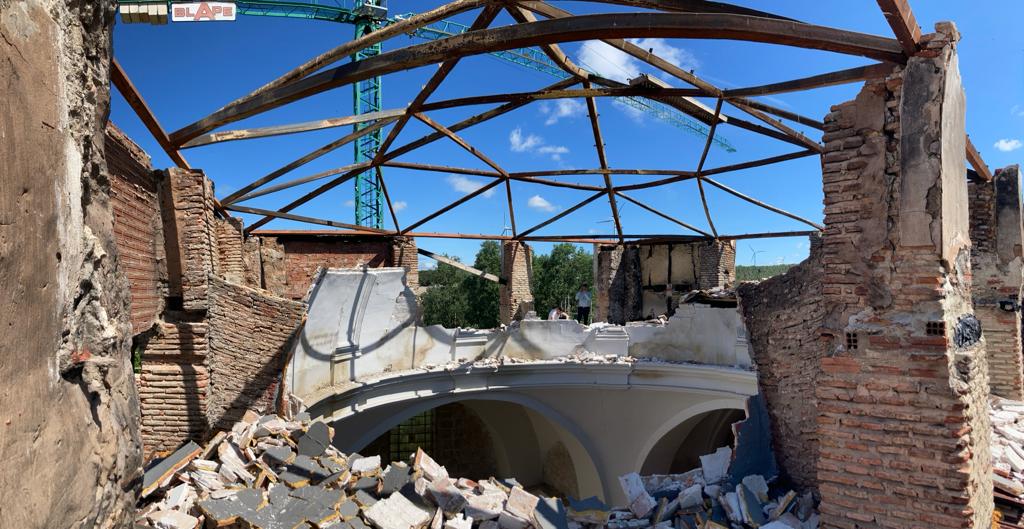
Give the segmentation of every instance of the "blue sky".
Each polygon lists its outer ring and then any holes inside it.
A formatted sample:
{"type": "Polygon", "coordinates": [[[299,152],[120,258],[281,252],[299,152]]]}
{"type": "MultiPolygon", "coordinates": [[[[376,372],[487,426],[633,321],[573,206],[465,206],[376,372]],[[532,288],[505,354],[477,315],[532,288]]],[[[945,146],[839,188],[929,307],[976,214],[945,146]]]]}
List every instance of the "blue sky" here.
{"type": "MultiPolygon", "coordinates": [[[[352,26],[335,23],[264,17],[239,17],[238,21],[217,23],[117,24],[114,34],[115,54],[166,130],[172,131],[201,118],[308,59],[352,37],[352,26]]],[[[1020,162],[1024,150],[1024,35],[1018,28],[1024,17],[1024,2],[1005,0],[974,3],[952,0],[918,0],[910,2],[925,33],[938,21],[955,20],[961,32],[960,65],[968,101],[967,128],[975,144],[992,168],[1020,162]]],[[[583,100],[561,100],[532,104],[459,133],[509,171],[599,167],[583,100]]],[[[749,86],[807,76],[870,63],[869,59],[796,48],[720,40],[649,39],[638,43],[721,87],[749,86]]],[[[705,139],[601,97],[597,101],[610,166],[694,170],[705,139]]],[[[351,131],[346,127],[280,137],[223,143],[184,151],[186,158],[213,179],[220,197],[351,131]]],[[[820,168],[815,156],[718,176],[723,184],[814,221],[822,220],[820,168]]],[[[463,59],[432,97],[431,101],[471,95],[535,90],[556,81],[553,77],[485,55],[463,59]]],[[[407,226],[490,179],[386,168],[385,177],[401,223],[407,226]]],[[[887,36],[892,34],[875,3],[869,0],[792,0],[785,2],[735,2],[809,22],[887,36]]],[[[808,227],[710,188],[707,197],[719,234],[801,230],[808,227]]],[[[503,185],[495,193],[481,196],[422,226],[416,231],[500,233],[508,226],[503,185]]],[[[245,128],[351,115],[352,88],[343,87],[231,124],[226,128],[245,128]]],[[[521,231],[584,199],[589,192],[516,182],[512,184],[517,225],[521,231]]],[[[736,147],[736,153],[712,147],[706,168],[732,164],[798,150],[793,146],[724,125],[717,134],[736,147]]],[[[634,197],[704,230],[707,225],[694,181],[631,193],[634,197]]],[[[606,76],[622,79],[641,73],[658,74],[649,67],[599,43],[568,43],[562,47],[572,59],[606,76]]],[[[859,85],[853,84],[765,98],[766,103],[821,119],[832,105],[853,98],[859,85]]],[[[738,242],[738,264],[796,262],[807,256],[807,240],[801,237],[738,242]]],[[[536,233],[541,234],[615,233],[607,201],[599,200],[536,233]]],[[[151,155],[156,168],[173,165],[121,97],[113,90],[111,118],[151,155]]],[[[353,184],[346,183],[293,212],[352,223],[353,184]]],[[[426,67],[384,77],[384,108],[404,108],[436,68],[426,67]]],[[[450,141],[437,141],[398,160],[482,169],[488,168],[450,141]]],[[[628,203],[620,212],[626,233],[689,233],[628,203]]],[[[347,145],[278,179],[278,183],[352,163],[353,149],[347,145]]],[[[422,239],[419,246],[471,261],[480,241],[422,239]]],[[[320,184],[311,183],[243,203],[274,210],[320,184]]],[[[437,122],[448,125],[491,107],[475,106],[429,113],[437,122]]],[[[441,2],[389,1],[391,14],[422,11],[441,2]]],[[[559,6],[579,13],[614,11],[615,7],[581,2],[557,2],[559,6]]],[[[413,119],[394,144],[400,146],[431,131],[413,119]]],[[[310,225],[277,220],[267,228],[317,229],[310,225]]],[[[601,185],[601,176],[559,177],[566,181],[601,185]]],[[[424,41],[403,36],[385,45],[387,49],[424,41]]],[[[614,176],[617,185],[661,177],[614,176]]],[[[464,14],[453,19],[468,24],[474,15],[464,14]]],[[[493,25],[512,23],[504,13],[493,25]]],[[[683,82],[660,75],[674,86],[684,87],[683,82]]],[[[753,120],[726,105],[725,112],[753,120]]],[[[821,133],[794,125],[816,139],[821,133]]],[[[537,243],[534,248],[544,253],[549,245],[537,243]]]]}

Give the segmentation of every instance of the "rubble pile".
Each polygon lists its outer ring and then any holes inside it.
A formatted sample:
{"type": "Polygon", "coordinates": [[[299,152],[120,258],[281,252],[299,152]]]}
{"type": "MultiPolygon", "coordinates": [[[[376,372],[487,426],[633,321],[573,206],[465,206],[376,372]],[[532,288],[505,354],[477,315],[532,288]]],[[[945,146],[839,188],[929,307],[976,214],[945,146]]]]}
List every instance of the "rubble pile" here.
{"type": "Polygon", "coordinates": [[[996,515],[996,523],[998,527],[1020,527],[1024,520],[1024,402],[1011,400],[991,395],[989,409],[992,433],[991,438],[992,471],[996,515]]]}
{"type": "Polygon", "coordinates": [[[682,474],[645,476],[630,474],[620,477],[620,483],[629,501],[628,509],[612,511],[606,520],[597,519],[583,520],[573,515],[579,511],[578,502],[569,501],[570,519],[580,522],[595,522],[611,529],[636,529],[650,527],[657,529],[817,529],[818,518],[812,493],[799,495],[794,491],[775,490],[763,476],[755,474],[737,479],[729,473],[733,450],[723,446],[714,453],[700,457],[701,467],[682,474]]]}
{"type": "Polygon", "coordinates": [[[220,432],[204,448],[191,441],[164,459],[155,462],[146,470],[135,528],[177,529],[220,528],[261,529],[550,529],[731,529],[750,528],[779,529],[815,529],[818,521],[810,495],[798,497],[794,491],[773,495],[768,482],[760,475],[747,476],[735,483],[729,473],[733,451],[726,447],[701,458],[701,467],[683,474],[642,477],[634,473],[620,477],[620,484],[629,501],[627,508],[611,509],[595,497],[583,500],[553,498],[533,495],[513,479],[473,480],[448,476],[447,470],[419,448],[409,461],[383,464],[379,456],[345,455],[330,445],[333,429],[301,412],[292,419],[250,412],[228,432],[220,432]]]}

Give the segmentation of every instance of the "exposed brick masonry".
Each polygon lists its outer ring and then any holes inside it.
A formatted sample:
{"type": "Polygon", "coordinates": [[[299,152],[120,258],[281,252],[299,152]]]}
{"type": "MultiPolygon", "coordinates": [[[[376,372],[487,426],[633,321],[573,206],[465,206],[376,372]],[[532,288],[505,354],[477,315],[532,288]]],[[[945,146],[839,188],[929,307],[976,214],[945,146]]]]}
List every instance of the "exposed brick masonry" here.
{"type": "Polygon", "coordinates": [[[166,171],[165,188],[162,207],[167,245],[167,252],[170,296],[180,296],[184,310],[206,310],[207,279],[216,269],[216,238],[213,227],[213,193],[212,184],[201,171],[186,171],[175,167],[166,171]]]}
{"type": "Polygon", "coordinates": [[[299,301],[305,297],[319,268],[351,268],[365,266],[372,268],[390,266],[392,261],[392,249],[390,240],[382,238],[360,239],[349,237],[340,237],[314,233],[306,235],[294,233],[280,236],[261,236],[261,251],[264,288],[279,296],[299,301]]]}
{"type": "Polygon", "coordinates": [[[765,397],[772,422],[773,444],[780,466],[798,488],[812,488],[816,486],[816,467],[818,454],[816,386],[819,362],[825,345],[820,338],[820,328],[823,322],[821,241],[817,235],[811,237],[811,249],[809,258],[783,274],[757,283],[749,282],[739,285],[737,292],[748,335],[752,358],[757,366],[760,391],[765,397]]]}
{"type": "Polygon", "coordinates": [[[1021,296],[1022,274],[1022,237],[1021,203],[1018,168],[1014,166],[996,172],[992,182],[975,181],[969,182],[972,285],[974,310],[984,330],[992,393],[1016,400],[1024,400],[1024,374],[1022,370],[1021,337],[1021,315],[1019,310],[1006,310],[1000,307],[1000,302],[1019,302],[1021,296]]]}
{"type": "Polygon", "coordinates": [[[162,310],[167,287],[162,228],[160,213],[158,173],[152,171],[150,157],[111,122],[107,122],[105,138],[105,156],[110,176],[111,194],[111,204],[114,215],[113,223],[115,240],[118,248],[120,267],[128,279],[131,297],[131,322],[134,333],[143,332],[155,322],[162,310]]]}
{"type": "Polygon", "coordinates": [[[516,241],[507,241],[502,243],[502,276],[508,282],[499,286],[499,299],[500,321],[506,325],[517,319],[521,319],[527,311],[533,310],[533,297],[531,288],[532,272],[532,250],[527,244],[516,241]]]}
{"type": "Polygon", "coordinates": [[[825,331],[830,337],[817,382],[820,459],[817,472],[823,528],[985,528],[991,524],[992,504],[987,402],[988,376],[983,346],[972,329],[964,154],[964,100],[955,54],[956,29],[949,24],[940,27],[946,33],[924,37],[925,50],[883,81],[868,83],[854,101],[837,106],[825,119],[823,169],[826,229],[823,234],[825,331]]]}

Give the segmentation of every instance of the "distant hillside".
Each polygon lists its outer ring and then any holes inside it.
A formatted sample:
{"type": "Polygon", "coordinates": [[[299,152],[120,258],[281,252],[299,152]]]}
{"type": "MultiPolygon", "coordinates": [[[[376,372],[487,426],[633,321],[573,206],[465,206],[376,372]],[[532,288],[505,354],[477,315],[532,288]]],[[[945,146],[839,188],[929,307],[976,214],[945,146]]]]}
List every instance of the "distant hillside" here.
{"type": "Polygon", "coordinates": [[[742,281],[747,281],[764,279],[770,277],[783,273],[795,264],[777,264],[773,265],[736,265],[736,278],[737,282],[742,281]]]}

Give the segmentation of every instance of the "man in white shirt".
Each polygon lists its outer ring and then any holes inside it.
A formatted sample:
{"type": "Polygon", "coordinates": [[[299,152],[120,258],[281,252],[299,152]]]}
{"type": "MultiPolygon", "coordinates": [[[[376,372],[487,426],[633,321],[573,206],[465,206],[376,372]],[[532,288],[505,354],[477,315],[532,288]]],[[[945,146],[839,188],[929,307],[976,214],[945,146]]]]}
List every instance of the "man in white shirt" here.
{"type": "Polygon", "coordinates": [[[591,303],[591,295],[589,292],[587,285],[583,284],[575,295],[577,304],[577,320],[584,325],[589,324],[589,320],[591,303]]]}

